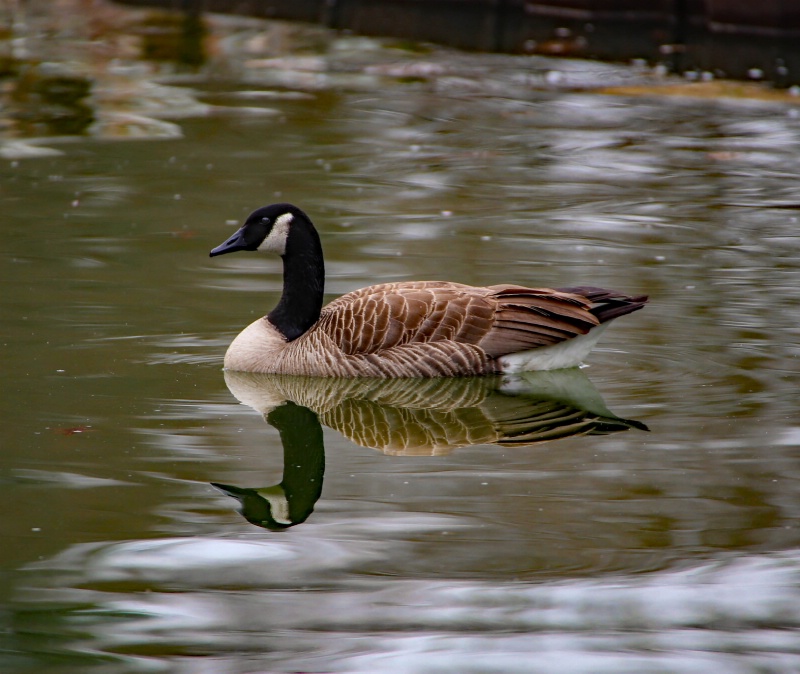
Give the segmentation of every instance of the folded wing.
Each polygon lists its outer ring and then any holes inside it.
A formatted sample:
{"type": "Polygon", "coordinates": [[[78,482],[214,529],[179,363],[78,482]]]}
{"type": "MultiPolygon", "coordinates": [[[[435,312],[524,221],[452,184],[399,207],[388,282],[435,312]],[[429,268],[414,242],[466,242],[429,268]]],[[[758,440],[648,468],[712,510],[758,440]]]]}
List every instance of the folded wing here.
{"type": "Polygon", "coordinates": [[[376,285],[346,294],[325,307],[318,326],[349,356],[381,353],[401,346],[450,342],[477,347],[493,359],[508,354],[554,344],[586,333],[601,322],[592,312],[589,301],[577,294],[549,289],[532,289],[519,286],[503,285],[480,288],[447,282],[408,282],[376,285]]]}

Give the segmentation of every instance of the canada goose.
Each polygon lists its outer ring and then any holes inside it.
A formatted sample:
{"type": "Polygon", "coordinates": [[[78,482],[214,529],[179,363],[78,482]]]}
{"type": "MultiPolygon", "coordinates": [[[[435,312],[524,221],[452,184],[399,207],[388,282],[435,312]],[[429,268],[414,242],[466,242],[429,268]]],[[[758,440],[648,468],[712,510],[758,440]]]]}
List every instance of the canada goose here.
{"type": "Polygon", "coordinates": [[[451,282],[427,281],[383,283],[347,293],[323,308],[324,262],[318,234],[307,214],[291,204],[279,203],[255,210],[236,233],[210,252],[210,257],[241,250],[273,252],[283,257],[283,291],[278,305],[268,314],[245,328],[230,345],[223,361],[226,369],[252,372],[351,377],[425,377],[475,375],[567,368],[579,365],[593,347],[608,321],[640,309],[647,301],[647,296],[628,296],[615,291],[590,287],[555,289],[500,285],[476,287],[451,282]]]}

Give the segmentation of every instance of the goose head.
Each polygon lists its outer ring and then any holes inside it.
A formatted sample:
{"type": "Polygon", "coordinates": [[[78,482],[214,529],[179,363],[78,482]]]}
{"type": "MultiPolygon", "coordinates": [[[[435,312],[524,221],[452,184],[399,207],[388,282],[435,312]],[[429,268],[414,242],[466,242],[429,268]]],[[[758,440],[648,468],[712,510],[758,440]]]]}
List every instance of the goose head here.
{"type": "Polygon", "coordinates": [[[242,227],[225,241],[210,252],[210,257],[238,251],[263,251],[275,253],[281,256],[286,254],[290,233],[298,228],[298,223],[301,228],[311,226],[309,218],[298,208],[290,204],[281,203],[267,206],[257,209],[249,215],[242,227]]]}

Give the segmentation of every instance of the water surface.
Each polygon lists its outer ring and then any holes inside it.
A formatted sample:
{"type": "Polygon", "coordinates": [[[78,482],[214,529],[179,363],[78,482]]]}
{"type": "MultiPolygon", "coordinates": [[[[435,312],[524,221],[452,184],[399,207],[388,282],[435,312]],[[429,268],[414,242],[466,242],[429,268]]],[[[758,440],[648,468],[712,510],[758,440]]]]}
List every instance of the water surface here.
{"type": "MultiPolygon", "coordinates": [[[[17,53],[16,75],[7,77],[0,140],[0,207],[3,225],[3,456],[0,665],[12,672],[584,672],[792,672],[800,668],[800,479],[797,380],[800,328],[800,108],[784,103],[601,94],[596,85],[637,83],[651,76],[640,68],[528,57],[468,54],[335,34],[304,27],[212,16],[203,64],[182,64],[144,49],[146,13],[114,10],[107,33],[87,37],[74,25],[47,44],[49,60],[34,62],[17,53]],[[245,254],[209,260],[208,253],[254,208],[279,199],[297,203],[315,219],[325,248],[329,298],[366,284],[395,279],[446,279],[482,285],[506,282],[537,286],[593,284],[651,295],[651,306],[614,324],[582,371],[610,414],[649,426],[604,434],[574,434],[542,444],[463,443],[440,451],[385,451],[321,423],[325,479],[305,520],[279,532],[252,525],[237,512],[237,503],[210,483],[258,488],[286,480],[282,437],[257,408],[241,404],[225,383],[221,355],[238,330],[273,306],[281,289],[280,263],[245,254]],[[26,68],[48,81],[45,98],[13,96],[26,68]]],[[[55,18],[27,16],[23,45],[42,44],[37,22],[55,18]]],[[[380,411],[406,428],[420,420],[406,411],[380,411]]]]}

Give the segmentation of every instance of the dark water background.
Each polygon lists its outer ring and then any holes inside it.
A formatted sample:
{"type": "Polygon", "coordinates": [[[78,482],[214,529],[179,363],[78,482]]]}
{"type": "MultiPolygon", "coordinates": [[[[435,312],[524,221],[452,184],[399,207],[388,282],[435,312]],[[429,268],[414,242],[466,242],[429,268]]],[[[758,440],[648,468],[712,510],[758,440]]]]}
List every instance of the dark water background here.
{"type": "Polygon", "coordinates": [[[3,351],[0,594],[0,670],[12,672],[563,672],[796,672],[800,667],[800,424],[797,387],[800,345],[800,107],[791,101],[606,95],[597,86],[650,83],[645,68],[540,58],[467,54],[260,21],[210,17],[201,52],[192,25],[99,4],[84,21],[33,4],[27,14],[7,12],[0,97],[1,342],[3,351]],[[321,495],[307,521],[280,533],[252,526],[211,482],[258,487],[282,481],[284,449],[277,431],[229,392],[220,365],[225,348],[239,329],[272,307],[280,290],[280,265],[256,256],[206,256],[255,207],[277,200],[294,201],[313,216],[325,245],[329,297],[376,281],[436,278],[484,285],[506,282],[537,286],[595,284],[651,295],[652,305],[609,329],[584,372],[611,411],[651,428],[516,447],[481,444],[439,451],[380,452],[324,426],[325,473],[321,495]]]}

